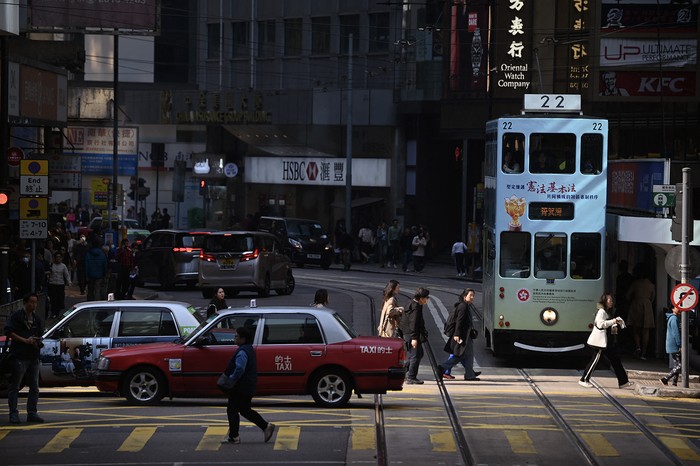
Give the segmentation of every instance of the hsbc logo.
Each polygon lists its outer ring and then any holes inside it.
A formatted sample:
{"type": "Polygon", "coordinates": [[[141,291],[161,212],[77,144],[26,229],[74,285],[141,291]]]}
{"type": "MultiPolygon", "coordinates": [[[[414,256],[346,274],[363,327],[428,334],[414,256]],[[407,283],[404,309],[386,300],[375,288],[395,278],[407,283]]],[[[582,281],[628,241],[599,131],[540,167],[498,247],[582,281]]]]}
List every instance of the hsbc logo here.
{"type": "Polygon", "coordinates": [[[658,94],[663,90],[667,90],[673,93],[685,93],[686,89],[685,88],[686,79],[682,77],[671,78],[669,77],[660,78],[656,77],[641,77],[638,90],[639,94],[644,93],[658,94]]]}
{"type": "Polygon", "coordinates": [[[309,162],[306,169],[306,174],[309,180],[312,181],[316,180],[319,171],[317,166],[315,162],[309,162]]]}

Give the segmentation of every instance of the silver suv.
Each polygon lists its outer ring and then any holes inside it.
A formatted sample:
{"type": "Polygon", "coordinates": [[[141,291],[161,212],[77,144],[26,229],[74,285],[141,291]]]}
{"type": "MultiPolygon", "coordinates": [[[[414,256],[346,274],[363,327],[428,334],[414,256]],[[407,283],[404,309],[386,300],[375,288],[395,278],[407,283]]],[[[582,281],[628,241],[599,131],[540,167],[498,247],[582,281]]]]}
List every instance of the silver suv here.
{"type": "Polygon", "coordinates": [[[201,245],[198,282],[204,298],[211,298],[219,287],[224,288],[227,296],[234,296],[240,291],[256,291],[260,297],[267,297],[273,288],[278,295],[289,295],[294,291],[295,283],[290,260],[284,253],[279,242],[273,234],[251,231],[231,231],[229,232],[216,232],[205,236],[201,245]]]}

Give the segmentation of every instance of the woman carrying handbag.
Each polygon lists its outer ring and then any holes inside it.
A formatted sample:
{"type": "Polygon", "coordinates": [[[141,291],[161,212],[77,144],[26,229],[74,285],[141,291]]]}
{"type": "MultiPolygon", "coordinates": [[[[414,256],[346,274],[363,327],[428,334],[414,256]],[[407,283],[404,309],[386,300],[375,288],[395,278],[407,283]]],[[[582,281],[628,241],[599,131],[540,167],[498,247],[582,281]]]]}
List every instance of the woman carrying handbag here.
{"type": "Polygon", "coordinates": [[[625,328],[624,320],[620,317],[611,318],[613,311],[613,298],[611,294],[606,292],[601,296],[600,300],[597,304],[597,310],[595,318],[594,326],[588,339],[587,343],[595,352],[592,358],[586,367],[578,384],[587,388],[592,388],[593,384],[590,383],[590,379],[600,359],[603,355],[607,358],[615,373],[618,381],[619,388],[630,388],[634,386],[634,383],[629,381],[627,374],[616,351],[614,338],[612,338],[612,334],[617,334],[618,328],[625,328]]]}

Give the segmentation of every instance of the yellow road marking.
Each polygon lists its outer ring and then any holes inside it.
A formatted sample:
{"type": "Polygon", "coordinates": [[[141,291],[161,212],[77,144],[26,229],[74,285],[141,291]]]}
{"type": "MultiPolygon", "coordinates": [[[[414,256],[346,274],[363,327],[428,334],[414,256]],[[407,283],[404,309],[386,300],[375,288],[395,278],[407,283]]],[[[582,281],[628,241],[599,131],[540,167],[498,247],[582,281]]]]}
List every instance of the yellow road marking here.
{"type": "Polygon", "coordinates": [[[353,427],[351,437],[351,448],[354,450],[376,450],[376,441],[375,428],[371,427],[353,427]]]}
{"type": "Polygon", "coordinates": [[[536,452],[531,439],[526,431],[505,430],[504,433],[512,449],[513,453],[522,454],[535,454],[536,452]]]}
{"type": "Polygon", "coordinates": [[[70,447],[70,444],[82,433],[83,429],[81,428],[78,429],[69,428],[60,430],[38,453],[58,453],[70,447]]]}
{"type": "Polygon", "coordinates": [[[663,436],[659,437],[666,446],[673,451],[674,454],[679,458],[683,460],[700,461],[700,456],[690,447],[685,439],[663,436]]]}
{"type": "Polygon", "coordinates": [[[0,430],[0,440],[4,439],[4,438],[9,432],[9,430],[0,430]]]}
{"type": "Polygon", "coordinates": [[[581,436],[593,453],[595,455],[601,457],[616,457],[620,456],[618,451],[607,441],[603,435],[595,433],[580,433],[581,436]]]}
{"type": "Polygon", "coordinates": [[[154,434],[157,428],[155,427],[137,427],[132,432],[117,450],[123,452],[136,452],[141,451],[148,441],[154,434]]]}
{"type": "Polygon", "coordinates": [[[430,438],[432,446],[432,451],[445,452],[456,452],[456,447],[452,433],[452,432],[443,430],[439,431],[430,429],[430,438]]]}
{"type": "Polygon", "coordinates": [[[285,427],[279,427],[278,429],[274,446],[273,450],[297,450],[301,427],[287,426],[285,427]]]}
{"type": "Polygon", "coordinates": [[[203,435],[203,436],[195,450],[196,451],[217,451],[220,447],[222,441],[228,433],[228,427],[217,426],[215,427],[208,427],[203,435]]]}

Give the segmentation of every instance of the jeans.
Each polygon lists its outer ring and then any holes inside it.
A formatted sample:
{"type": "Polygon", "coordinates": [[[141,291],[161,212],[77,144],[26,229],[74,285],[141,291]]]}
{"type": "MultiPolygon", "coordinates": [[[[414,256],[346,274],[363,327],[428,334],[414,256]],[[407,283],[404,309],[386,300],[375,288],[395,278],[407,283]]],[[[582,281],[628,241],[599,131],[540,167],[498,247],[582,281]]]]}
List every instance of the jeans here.
{"type": "Polygon", "coordinates": [[[456,253],[454,257],[455,257],[455,263],[458,275],[459,274],[463,274],[466,272],[464,258],[465,260],[465,255],[462,253],[456,253]]]}
{"type": "Polygon", "coordinates": [[[13,370],[8,391],[8,406],[10,415],[18,415],[18,400],[20,387],[26,373],[26,382],[29,388],[27,399],[27,413],[30,415],[37,414],[37,409],[39,394],[39,358],[27,360],[15,358],[13,370]]]}
{"type": "Polygon", "coordinates": [[[402,269],[405,273],[407,271],[413,257],[412,252],[411,250],[407,250],[402,253],[403,257],[402,264],[402,269]]]}
{"type": "Polygon", "coordinates": [[[461,358],[457,357],[452,353],[447,360],[440,365],[449,373],[453,367],[459,363],[461,363],[465,370],[465,379],[471,379],[476,377],[473,367],[474,355],[473,340],[467,336],[466,346],[463,354],[461,358]]]}
{"type": "Polygon", "coordinates": [[[421,360],[423,356],[423,348],[419,340],[417,347],[413,348],[411,345],[411,339],[405,340],[407,351],[407,370],[406,379],[416,379],[421,360]]]}
{"type": "Polygon", "coordinates": [[[242,415],[251,422],[263,430],[267,428],[268,424],[259,413],[252,409],[251,405],[252,401],[252,395],[248,395],[235,391],[229,395],[227,407],[227,414],[229,425],[229,438],[234,438],[239,436],[240,420],[240,415],[242,415]]]}

